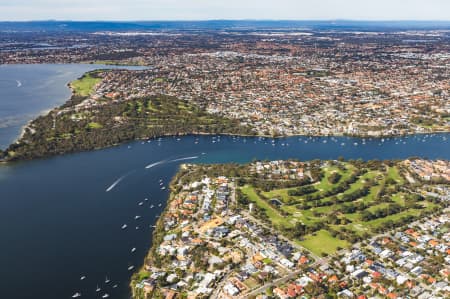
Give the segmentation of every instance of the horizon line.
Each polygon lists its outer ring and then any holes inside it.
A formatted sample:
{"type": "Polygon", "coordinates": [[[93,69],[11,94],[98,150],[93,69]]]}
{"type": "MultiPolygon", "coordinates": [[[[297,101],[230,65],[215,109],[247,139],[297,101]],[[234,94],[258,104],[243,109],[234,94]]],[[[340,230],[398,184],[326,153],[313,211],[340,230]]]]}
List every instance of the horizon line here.
{"type": "Polygon", "coordinates": [[[113,19],[109,20],[101,19],[79,20],[75,19],[39,19],[17,20],[0,20],[0,22],[69,22],[140,22],[200,22],[223,21],[261,21],[281,22],[285,21],[298,22],[450,22],[450,19],[446,20],[440,19],[422,19],[375,19],[344,19],[337,18],[323,19],[286,19],[242,18],[238,19],[216,18],[209,19],[142,19],[126,19],[128,20],[113,19]]]}

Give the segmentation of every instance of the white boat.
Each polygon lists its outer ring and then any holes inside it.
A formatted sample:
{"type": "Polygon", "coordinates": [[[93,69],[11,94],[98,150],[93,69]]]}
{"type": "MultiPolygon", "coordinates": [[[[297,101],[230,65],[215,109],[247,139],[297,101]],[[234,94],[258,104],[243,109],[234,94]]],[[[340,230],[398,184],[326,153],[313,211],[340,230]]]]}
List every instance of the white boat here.
{"type": "Polygon", "coordinates": [[[162,188],[161,186],[161,190],[165,190],[167,188],[163,186],[162,188]]]}
{"type": "Polygon", "coordinates": [[[135,216],[135,220],[139,219],[140,217],[141,219],[141,216],[137,216],[139,215],[135,216]]]}
{"type": "Polygon", "coordinates": [[[108,298],[109,296],[110,295],[106,293],[101,297],[104,298],[108,298]]]}
{"type": "Polygon", "coordinates": [[[154,208],[154,205],[151,205],[150,208],[154,208]]]}
{"type": "Polygon", "coordinates": [[[96,291],[96,292],[100,292],[101,290],[101,289],[97,284],[96,291]]]}
{"type": "Polygon", "coordinates": [[[82,276],[81,275],[80,280],[82,280],[86,279],[86,276],[82,276]]]}
{"type": "Polygon", "coordinates": [[[131,250],[132,253],[136,251],[136,248],[134,246],[131,250]]]}
{"type": "Polygon", "coordinates": [[[110,282],[110,278],[109,280],[107,276],[105,279],[105,282],[106,284],[110,282]]]}
{"type": "Polygon", "coordinates": [[[161,202],[159,205],[158,203],[158,207],[161,207],[162,206],[161,202]]]}
{"type": "Polygon", "coordinates": [[[148,201],[148,198],[145,198],[144,201],[148,201]]]}
{"type": "Polygon", "coordinates": [[[128,269],[130,271],[134,269],[134,266],[129,266],[128,269]]]}
{"type": "Polygon", "coordinates": [[[156,228],[156,225],[150,225],[151,228],[156,228]]]}
{"type": "Polygon", "coordinates": [[[143,202],[139,202],[138,205],[141,206],[143,205],[143,202]]]}
{"type": "Polygon", "coordinates": [[[116,284],[112,286],[114,287],[112,288],[117,288],[118,285],[116,284]]]}
{"type": "Polygon", "coordinates": [[[161,186],[165,183],[162,182],[161,181],[159,185],[161,186]]]}
{"type": "Polygon", "coordinates": [[[123,224],[121,228],[122,229],[126,229],[127,228],[127,224],[123,224]]]}
{"type": "Polygon", "coordinates": [[[139,228],[139,226],[135,226],[137,227],[134,229],[138,230],[139,228]]]}
{"type": "Polygon", "coordinates": [[[73,295],[72,294],[72,298],[76,298],[81,297],[81,293],[78,292],[73,295]]]}

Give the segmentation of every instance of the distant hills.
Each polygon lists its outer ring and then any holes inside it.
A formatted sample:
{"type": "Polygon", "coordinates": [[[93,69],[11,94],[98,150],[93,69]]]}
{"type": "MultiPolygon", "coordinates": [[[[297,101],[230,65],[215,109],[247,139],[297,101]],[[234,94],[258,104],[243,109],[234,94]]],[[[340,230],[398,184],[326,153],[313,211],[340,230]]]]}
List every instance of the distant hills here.
{"type": "Polygon", "coordinates": [[[0,22],[0,31],[65,31],[84,32],[107,31],[145,31],[178,30],[182,31],[201,30],[234,30],[238,31],[278,29],[281,30],[293,30],[297,29],[308,30],[347,30],[384,31],[412,29],[450,29],[450,21],[358,21],[346,20],[324,21],[292,21],[260,20],[212,20],[208,21],[125,21],[121,22],[105,21],[38,21],[16,22],[0,22]]]}

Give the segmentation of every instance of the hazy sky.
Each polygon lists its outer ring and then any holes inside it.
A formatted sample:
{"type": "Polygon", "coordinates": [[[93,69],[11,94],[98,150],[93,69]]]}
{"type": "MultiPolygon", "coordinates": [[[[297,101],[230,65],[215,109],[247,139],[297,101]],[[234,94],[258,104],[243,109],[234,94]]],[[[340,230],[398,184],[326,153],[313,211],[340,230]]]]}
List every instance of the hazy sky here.
{"type": "Polygon", "coordinates": [[[301,20],[334,19],[394,20],[450,20],[450,0],[0,0],[0,20],[36,20],[40,19],[77,20],[195,20],[218,19],[284,19],[301,20]]]}

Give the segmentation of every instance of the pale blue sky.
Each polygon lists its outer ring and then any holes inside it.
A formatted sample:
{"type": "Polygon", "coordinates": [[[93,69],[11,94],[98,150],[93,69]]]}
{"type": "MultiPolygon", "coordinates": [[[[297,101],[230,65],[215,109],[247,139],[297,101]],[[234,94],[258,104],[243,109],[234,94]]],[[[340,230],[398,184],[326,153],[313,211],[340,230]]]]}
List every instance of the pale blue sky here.
{"type": "Polygon", "coordinates": [[[38,20],[47,19],[70,20],[196,20],[219,19],[280,19],[303,20],[333,19],[380,20],[450,20],[450,0],[0,0],[0,20],[38,20]]]}

